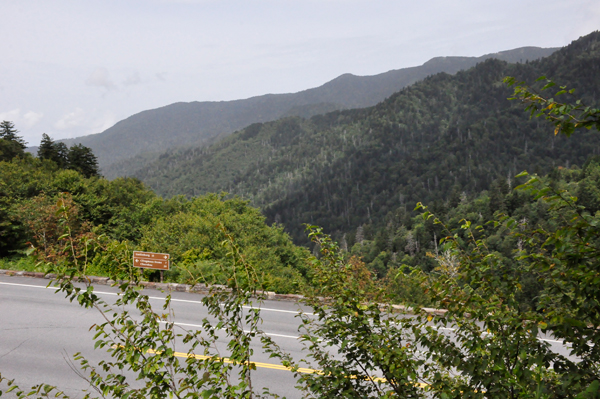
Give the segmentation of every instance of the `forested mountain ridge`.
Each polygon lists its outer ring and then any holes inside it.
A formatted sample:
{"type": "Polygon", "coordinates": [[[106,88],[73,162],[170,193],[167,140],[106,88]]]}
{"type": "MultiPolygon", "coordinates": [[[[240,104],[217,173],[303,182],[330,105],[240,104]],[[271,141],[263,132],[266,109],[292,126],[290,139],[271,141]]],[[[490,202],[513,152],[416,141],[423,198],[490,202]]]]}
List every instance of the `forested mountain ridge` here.
{"type": "Polygon", "coordinates": [[[174,103],[167,106],[141,112],[119,122],[114,126],[101,133],[63,141],[68,145],[79,143],[91,148],[97,156],[104,175],[108,178],[130,174],[137,168],[141,168],[148,162],[157,158],[159,154],[171,148],[192,145],[196,146],[205,144],[218,135],[226,135],[254,123],[270,121],[286,116],[301,116],[306,118],[335,110],[371,106],[381,101],[402,88],[428,76],[442,71],[452,73],[472,67],[477,63],[491,57],[514,62],[522,62],[546,56],[557,50],[532,47],[526,47],[477,57],[437,57],[421,66],[390,71],[372,76],[343,75],[319,87],[288,94],[269,94],[236,101],[174,103]],[[134,155],[142,154],[138,159],[130,160],[134,155]]]}
{"type": "Polygon", "coordinates": [[[163,155],[161,160],[135,175],[162,195],[193,195],[224,190],[250,199],[261,208],[269,220],[283,223],[296,240],[303,240],[302,223],[319,224],[332,233],[354,232],[362,224],[384,225],[401,209],[412,209],[417,201],[442,204],[452,195],[480,193],[499,177],[509,178],[523,170],[546,172],[559,165],[583,164],[589,156],[600,152],[600,140],[595,133],[584,132],[572,141],[552,134],[551,126],[537,120],[530,120],[520,104],[507,100],[512,91],[501,82],[506,75],[531,82],[543,74],[576,89],[576,95],[589,105],[597,103],[600,86],[600,34],[595,32],[574,42],[545,59],[525,64],[512,64],[490,59],[470,70],[451,75],[442,73],[428,78],[405,89],[372,108],[332,112],[306,120],[294,116],[266,124],[254,124],[212,146],[163,155]]]}

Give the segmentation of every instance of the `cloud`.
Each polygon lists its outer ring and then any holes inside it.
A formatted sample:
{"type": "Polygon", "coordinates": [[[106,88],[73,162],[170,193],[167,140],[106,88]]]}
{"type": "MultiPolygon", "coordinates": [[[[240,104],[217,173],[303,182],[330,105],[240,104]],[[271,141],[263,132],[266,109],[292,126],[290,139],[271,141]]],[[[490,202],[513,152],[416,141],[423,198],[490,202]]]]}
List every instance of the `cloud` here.
{"type": "Polygon", "coordinates": [[[16,109],[12,110],[0,113],[0,119],[4,121],[4,120],[11,121],[15,123],[20,119],[20,109],[16,109]]]}
{"type": "Polygon", "coordinates": [[[42,113],[38,113],[31,111],[29,111],[23,115],[23,120],[26,128],[30,128],[36,125],[42,118],[44,114],[42,113]]]}
{"type": "Polygon", "coordinates": [[[128,75],[123,82],[124,85],[128,86],[137,85],[141,83],[141,79],[139,73],[136,71],[128,75]]]}
{"type": "Polygon", "coordinates": [[[86,79],[85,83],[90,86],[102,87],[108,90],[116,89],[116,85],[112,81],[110,78],[110,74],[106,68],[101,67],[97,69],[86,79]]]}
{"type": "Polygon", "coordinates": [[[99,133],[113,126],[118,120],[118,119],[111,110],[103,110],[94,109],[85,111],[81,108],[78,107],[62,116],[54,125],[55,129],[64,131],[67,130],[73,130],[65,137],[72,137],[72,132],[76,131],[78,135],[85,135],[99,133]]]}
{"type": "Polygon", "coordinates": [[[42,118],[44,114],[35,112],[30,110],[24,114],[22,114],[20,109],[14,109],[9,111],[0,113],[0,120],[7,120],[13,122],[18,129],[20,127],[28,129],[36,125],[42,118]]]}
{"type": "Polygon", "coordinates": [[[63,130],[81,126],[86,122],[85,117],[85,112],[80,108],[76,108],[75,110],[66,114],[54,124],[55,129],[63,130]]]}
{"type": "Polygon", "coordinates": [[[160,81],[166,81],[167,73],[165,72],[155,73],[156,78],[160,81]]]}

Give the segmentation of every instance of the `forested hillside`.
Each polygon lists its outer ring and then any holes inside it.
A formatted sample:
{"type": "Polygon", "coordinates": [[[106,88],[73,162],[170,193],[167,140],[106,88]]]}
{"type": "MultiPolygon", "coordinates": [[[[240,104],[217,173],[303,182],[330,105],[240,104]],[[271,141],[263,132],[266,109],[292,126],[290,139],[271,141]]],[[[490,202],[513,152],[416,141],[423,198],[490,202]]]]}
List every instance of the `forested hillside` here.
{"type": "MultiPolygon", "coordinates": [[[[294,293],[306,270],[307,250],[293,245],[288,235],[279,227],[265,225],[264,215],[239,198],[226,200],[214,194],[188,199],[181,196],[165,200],[157,196],[136,178],[120,178],[110,181],[96,175],[87,176],[75,165],[62,163],[51,158],[36,158],[24,152],[21,138],[16,134],[5,134],[8,129],[1,129],[0,134],[0,245],[0,269],[14,267],[31,271],[60,271],[74,265],[79,271],[92,275],[112,275],[121,265],[130,269],[132,250],[142,250],[171,253],[172,267],[165,275],[166,280],[172,282],[186,282],[192,277],[208,283],[226,283],[226,273],[232,262],[223,243],[229,236],[246,260],[256,265],[269,290],[294,293]]],[[[143,278],[151,280],[158,279],[157,271],[144,271],[143,278]]],[[[120,278],[130,278],[126,271],[120,278]]]]}
{"type": "Polygon", "coordinates": [[[512,64],[492,59],[454,76],[442,73],[428,78],[403,90],[372,108],[334,112],[309,119],[290,117],[269,123],[252,125],[212,146],[164,154],[158,162],[135,174],[162,195],[196,195],[207,192],[225,191],[247,198],[260,207],[270,221],[282,223],[299,243],[304,237],[302,223],[318,224],[339,237],[345,233],[352,237],[360,225],[384,226],[399,213],[411,210],[417,201],[441,205],[462,194],[472,196],[486,189],[499,177],[509,179],[522,170],[545,173],[558,166],[582,165],[590,155],[599,154],[600,139],[596,134],[583,133],[575,141],[552,135],[550,126],[528,118],[519,103],[507,100],[512,91],[501,81],[506,75],[530,82],[543,74],[560,83],[576,89],[576,95],[589,105],[597,103],[600,90],[600,35],[596,31],[542,60],[521,64],[512,64]]]}
{"type": "Polygon", "coordinates": [[[218,135],[226,135],[256,122],[272,121],[285,116],[296,116],[307,117],[341,109],[364,107],[374,105],[404,87],[435,73],[442,72],[452,73],[472,67],[477,63],[492,57],[513,62],[523,62],[549,55],[557,49],[547,48],[526,47],[477,57],[437,57],[420,66],[390,71],[372,76],[359,76],[345,74],[321,86],[296,93],[280,94],[269,94],[236,101],[175,103],[159,108],[141,112],[119,122],[114,126],[101,133],[63,141],[69,145],[80,143],[91,148],[97,156],[104,175],[108,178],[129,175],[139,169],[168,149],[185,146],[199,146],[209,143],[218,135]]]}

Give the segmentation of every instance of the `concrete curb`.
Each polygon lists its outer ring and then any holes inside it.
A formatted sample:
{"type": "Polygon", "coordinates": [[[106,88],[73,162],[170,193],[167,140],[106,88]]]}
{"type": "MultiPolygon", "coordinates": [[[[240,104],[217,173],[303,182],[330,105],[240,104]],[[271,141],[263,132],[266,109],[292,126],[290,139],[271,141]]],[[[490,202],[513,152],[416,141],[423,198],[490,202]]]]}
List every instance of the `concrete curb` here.
{"type": "MultiPolygon", "coordinates": [[[[173,291],[180,292],[184,292],[205,295],[209,293],[211,287],[206,285],[198,284],[193,286],[186,284],[169,283],[141,282],[140,284],[147,289],[152,289],[171,292],[173,291]]],[[[265,299],[270,300],[292,302],[298,302],[305,298],[303,295],[293,294],[278,294],[274,292],[266,291],[259,291],[258,294],[263,294],[265,299]]],[[[56,278],[56,274],[46,274],[38,272],[17,271],[0,269],[0,275],[50,279],[56,278]]],[[[112,285],[116,282],[106,277],[90,276],[85,276],[91,284],[106,285],[112,285]]],[[[403,305],[391,305],[381,304],[381,307],[391,306],[394,311],[410,314],[414,314],[414,309],[403,305]]],[[[448,311],[444,309],[426,308],[420,308],[425,313],[440,317],[444,317],[448,311]]],[[[228,289],[224,286],[215,286],[226,291],[228,289]]]]}
{"type": "MultiPolygon", "coordinates": [[[[192,286],[187,284],[167,283],[141,282],[140,284],[147,289],[152,289],[164,291],[171,291],[193,293],[205,295],[209,293],[211,287],[199,284],[192,286]]],[[[7,270],[0,269],[0,275],[48,279],[48,280],[56,278],[56,274],[46,274],[39,272],[34,272],[7,270]]],[[[258,294],[264,295],[265,299],[272,300],[292,302],[297,302],[305,297],[301,295],[291,294],[278,294],[274,292],[264,291],[259,291],[258,294]]],[[[86,277],[90,283],[98,285],[111,285],[116,282],[107,277],[87,276],[86,277]]],[[[219,286],[217,287],[226,290],[226,286],[219,286]]]]}

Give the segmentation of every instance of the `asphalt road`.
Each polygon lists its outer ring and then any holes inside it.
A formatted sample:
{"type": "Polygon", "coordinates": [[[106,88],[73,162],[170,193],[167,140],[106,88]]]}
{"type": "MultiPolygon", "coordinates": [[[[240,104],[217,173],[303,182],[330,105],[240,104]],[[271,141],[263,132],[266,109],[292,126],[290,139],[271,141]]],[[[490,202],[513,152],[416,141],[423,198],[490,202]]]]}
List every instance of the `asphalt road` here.
{"type": "MultiPolygon", "coordinates": [[[[69,302],[62,293],[55,293],[55,289],[47,288],[48,280],[18,277],[0,276],[0,371],[4,377],[14,378],[21,387],[29,387],[43,382],[54,385],[73,397],[83,397],[82,390],[90,386],[68,365],[74,353],[81,352],[92,364],[108,357],[102,349],[94,350],[93,331],[88,331],[91,325],[105,321],[97,310],[81,308],[78,304],[69,302]]],[[[277,343],[298,359],[302,358],[302,347],[298,340],[298,305],[288,302],[266,301],[262,306],[263,330],[277,343]]],[[[253,377],[254,386],[267,386],[273,392],[290,398],[301,397],[294,389],[295,382],[291,371],[276,369],[280,364],[263,353],[257,341],[253,361],[260,363],[253,377]]],[[[201,303],[199,295],[179,292],[172,292],[172,307],[176,324],[190,330],[199,325],[207,314],[201,303]]],[[[95,291],[108,302],[116,299],[117,290],[109,286],[96,286],[95,291]]],[[[161,309],[165,294],[155,290],[147,290],[156,309],[161,309]]],[[[185,352],[183,346],[180,351],[185,352]]]]}
{"type": "MultiPolygon", "coordinates": [[[[76,352],[80,352],[93,364],[109,357],[103,349],[94,350],[93,331],[89,331],[91,325],[105,321],[96,309],[85,309],[65,299],[63,294],[55,292],[55,288],[45,288],[49,280],[20,277],[0,276],[0,371],[4,377],[14,378],[21,387],[29,387],[43,382],[55,385],[74,398],[84,397],[82,390],[89,387],[69,363],[76,352]]],[[[297,360],[303,358],[302,346],[298,339],[298,305],[290,302],[266,301],[262,304],[262,330],[297,360]]],[[[289,398],[300,398],[301,394],[294,389],[295,381],[291,372],[282,369],[277,360],[268,358],[258,342],[253,346],[255,354],[252,360],[259,364],[253,378],[254,386],[267,387],[274,393],[289,398]]],[[[207,313],[200,301],[201,295],[172,291],[172,307],[176,324],[182,328],[193,329],[199,326],[207,313]]],[[[116,298],[116,289],[109,286],[96,286],[95,292],[111,304],[116,298]]],[[[146,290],[155,309],[161,309],[166,294],[155,290],[146,290]]],[[[540,338],[549,343],[553,351],[568,355],[568,348],[548,335],[540,338]]],[[[186,352],[183,344],[175,350],[186,352]]],[[[452,330],[448,329],[448,334],[452,334],[452,330]]]]}

